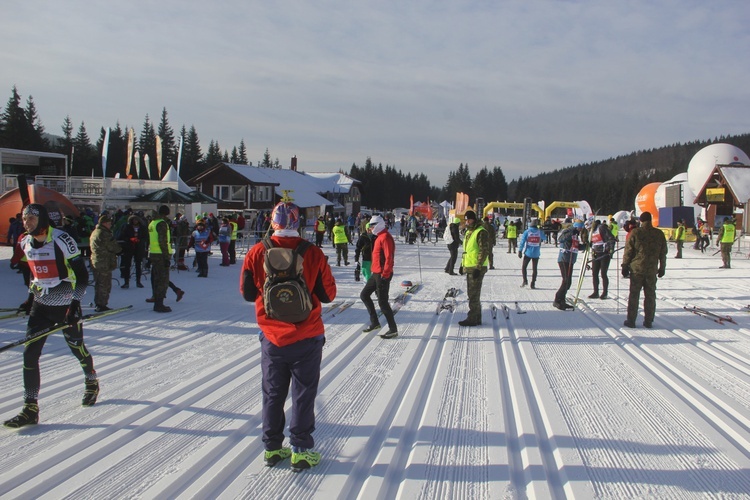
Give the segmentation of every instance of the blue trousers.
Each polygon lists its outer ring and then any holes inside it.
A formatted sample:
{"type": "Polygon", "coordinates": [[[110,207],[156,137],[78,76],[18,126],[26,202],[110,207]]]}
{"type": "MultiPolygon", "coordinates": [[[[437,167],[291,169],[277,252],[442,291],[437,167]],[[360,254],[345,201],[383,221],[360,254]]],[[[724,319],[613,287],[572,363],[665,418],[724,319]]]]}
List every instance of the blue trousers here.
{"type": "Polygon", "coordinates": [[[281,449],[284,439],[285,419],[284,406],[291,384],[292,398],[291,416],[289,425],[291,446],[310,449],[315,445],[312,434],[315,429],[315,420],[314,405],[318,388],[323,347],[325,340],[324,335],[300,341],[283,347],[274,345],[260,334],[263,402],[262,413],[263,442],[266,450],[271,451],[281,449]]]}

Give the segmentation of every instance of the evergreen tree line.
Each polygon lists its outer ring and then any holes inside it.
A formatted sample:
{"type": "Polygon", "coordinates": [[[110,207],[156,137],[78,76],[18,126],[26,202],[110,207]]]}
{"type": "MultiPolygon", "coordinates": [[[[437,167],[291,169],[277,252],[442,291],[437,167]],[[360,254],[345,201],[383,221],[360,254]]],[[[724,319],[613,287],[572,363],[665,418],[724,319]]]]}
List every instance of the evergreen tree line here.
{"type": "MultiPolygon", "coordinates": [[[[635,196],[646,183],[665,181],[686,170],[691,157],[705,146],[718,142],[729,143],[745,151],[750,151],[750,134],[741,134],[640,151],[605,160],[572,166],[507,182],[501,167],[483,167],[472,177],[468,164],[461,163],[456,170],[450,172],[446,184],[441,188],[432,186],[425,174],[404,174],[394,166],[376,166],[369,157],[362,168],[353,163],[348,174],[363,183],[362,205],[374,208],[389,209],[408,206],[411,195],[417,201],[455,201],[456,192],[468,193],[472,205],[478,196],[487,201],[522,201],[525,197],[544,202],[587,200],[598,213],[612,213],[618,210],[633,208],[635,196]]],[[[32,95],[24,103],[15,86],[0,119],[0,147],[67,154],[72,176],[102,176],[101,156],[106,130],[102,127],[97,141],[92,145],[83,120],[74,136],[74,126],[68,115],[62,123],[62,137],[55,137],[46,133],[40,119],[32,95]]],[[[177,165],[179,143],[182,138],[181,178],[189,179],[219,162],[249,164],[247,149],[243,140],[229,152],[221,149],[218,141],[210,140],[207,152],[203,153],[195,126],[182,126],[177,136],[169,122],[167,110],[163,108],[159,124],[155,127],[147,113],[139,134],[134,137],[134,146],[140,161],[131,163],[130,174],[142,178],[158,179],[156,156],[157,136],[161,139],[162,155],[162,177],[171,165],[177,165]],[[147,169],[145,159],[147,154],[150,161],[147,169]]],[[[110,130],[106,177],[126,176],[128,125],[123,129],[118,121],[110,130]]],[[[282,168],[278,158],[273,161],[267,148],[258,166],[269,168],[282,168]]]]}
{"type": "Polygon", "coordinates": [[[569,167],[527,177],[521,177],[511,182],[508,188],[509,195],[512,199],[519,200],[529,197],[533,200],[544,200],[548,205],[554,201],[571,201],[586,200],[598,214],[611,214],[620,210],[633,210],[637,193],[646,185],[653,182],[664,182],[672,179],[675,175],[686,172],[690,161],[695,154],[706,146],[716,143],[727,143],[735,146],[744,151],[750,151],[750,134],[718,136],[711,140],[694,141],[683,144],[679,143],[652,149],[639,151],[609,159],[569,167]]]}

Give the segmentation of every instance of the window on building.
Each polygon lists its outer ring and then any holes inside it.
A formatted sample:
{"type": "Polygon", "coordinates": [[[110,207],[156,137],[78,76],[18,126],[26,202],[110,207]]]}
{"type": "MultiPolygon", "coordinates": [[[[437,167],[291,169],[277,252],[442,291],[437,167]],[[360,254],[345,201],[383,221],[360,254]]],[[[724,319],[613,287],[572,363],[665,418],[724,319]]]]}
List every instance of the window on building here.
{"type": "Polygon", "coordinates": [[[245,186],[223,185],[214,185],[214,197],[224,201],[228,201],[245,202],[245,186]]]}

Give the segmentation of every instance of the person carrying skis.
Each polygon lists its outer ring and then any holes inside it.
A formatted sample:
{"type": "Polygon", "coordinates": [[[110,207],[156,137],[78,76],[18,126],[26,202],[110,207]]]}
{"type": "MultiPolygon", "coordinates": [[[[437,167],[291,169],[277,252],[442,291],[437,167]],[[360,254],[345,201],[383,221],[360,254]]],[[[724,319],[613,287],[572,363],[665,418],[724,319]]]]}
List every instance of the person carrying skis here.
{"type": "MultiPolygon", "coordinates": [[[[292,470],[296,472],[318,465],[321,459],[320,453],[312,451],[314,444],[312,434],[315,428],[314,406],[318,388],[323,347],[325,343],[325,329],[321,314],[321,303],[329,303],[336,297],[337,287],[325,255],[319,247],[310,245],[303,255],[302,276],[312,298],[312,309],[307,318],[295,324],[268,317],[264,304],[266,246],[260,240],[246,254],[240,275],[240,292],[245,301],[255,302],[256,320],[260,329],[262,384],[262,440],[265,448],[264,461],[266,466],[271,467],[290,457],[292,470]],[[290,424],[290,447],[283,447],[285,422],[285,404],[290,385],[292,390],[290,424]]],[[[291,202],[280,202],[274,207],[271,219],[274,232],[270,239],[274,247],[296,248],[305,241],[298,234],[299,208],[291,202]]]]}
{"type": "Polygon", "coordinates": [[[560,286],[556,293],[553,303],[554,307],[560,310],[567,310],[575,308],[566,302],[566,294],[572,283],[572,278],[573,268],[576,261],[579,248],[579,233],[584,229],[584,223],[580,219],[576,219],[573,224],[562,231],[558,237],[559,252],[558,261],[558,265],[561,273],[562,281],[560,286]]]}
{"type": "Polygon", "coordinates": [[[538,218],[532,218],[529,226],[524,232],[521,237],[518,253],[518,258],[523,258],[522,267],[522,273],[523,281],[521,287],[528,286],[527,275],[527,269],[529,262],[532,262],[532,276],[530,288],[534,289],[537,276],[537,269],[541,251],[542,232],[538,227],[538,218]]]}
{"type": "MultiPolygon", "coordinates": [[[[20,244],[28,260],[32,275],[28,299],[18,307],[29,315],[26,333],[27,338],[61,324],[69,325],[62,330],[69,348],[78,361],[84,373],[84,391],[82,406],[91,406],[95,404],[99,391],[99,384],[92,357],[84,343],[80,303],[87,289],[89,275],[83,258],[73,238],[65,232],[51,227],[47,209],[41,204],[30,204],[23,209],[22,218],[27,234],[22,237],[20,244]]],[[[23,356],[24,406],[16,417],[4,422],[5,427],[16,428],[39,423],[38,401],[41,383],[39,362],[47,337],[43,336],[26,344],[23,356]]]]}
{"type": "Polygon", "coordinates": [[[595,219],[590,232],[590,237],[591,251],[593,256],[592,263],[592,276],[594,292],[587,298],[599,298],[603,300],[608,298],[608,269],[611,262],[611,258],[615,243],[615,238],[608,226],[595,219]],[[600,296],[599,289],[600,276],[601,276],[602,292],[600,296]]]}

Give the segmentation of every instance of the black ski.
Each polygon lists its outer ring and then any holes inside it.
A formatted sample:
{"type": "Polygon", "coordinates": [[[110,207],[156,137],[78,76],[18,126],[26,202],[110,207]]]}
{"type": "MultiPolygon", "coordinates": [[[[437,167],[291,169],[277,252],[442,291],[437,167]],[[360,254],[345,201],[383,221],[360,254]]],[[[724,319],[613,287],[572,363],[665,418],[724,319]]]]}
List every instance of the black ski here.
{"type": "Polygon", "coordinates": [[[705,309],[695,306],[691,306],[687,305],[682,308],[695,314],[711,319],[716,322],[722,324],[726,321],[734,324],[738,324],[729,316],[725,316],[717,314],[705,309]]]}
{"type": "MultiPolygon", "coordinates": [[[[41,338],[45,337],[69,327],[69,324],[58,324],[35,333],[30,337],[23,338],[0,347],[0,352],[35,341],[41,338]]],[[[93,313],[82,316],[80,323],[88,322],[131,309],[133,305],[110,310],[98,313],[93,313]]]]}

